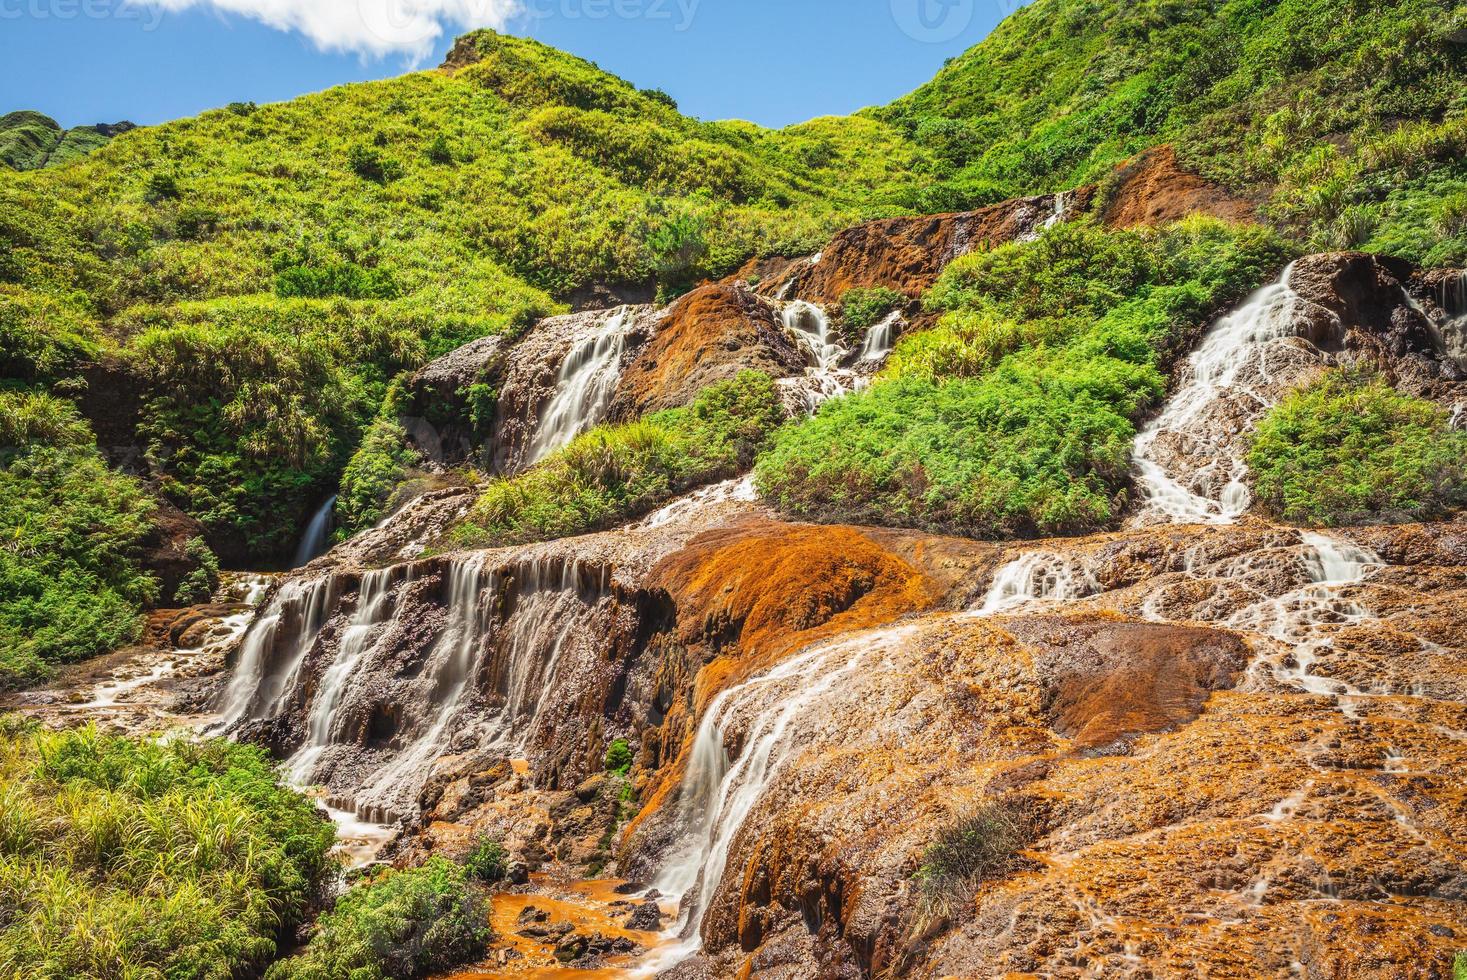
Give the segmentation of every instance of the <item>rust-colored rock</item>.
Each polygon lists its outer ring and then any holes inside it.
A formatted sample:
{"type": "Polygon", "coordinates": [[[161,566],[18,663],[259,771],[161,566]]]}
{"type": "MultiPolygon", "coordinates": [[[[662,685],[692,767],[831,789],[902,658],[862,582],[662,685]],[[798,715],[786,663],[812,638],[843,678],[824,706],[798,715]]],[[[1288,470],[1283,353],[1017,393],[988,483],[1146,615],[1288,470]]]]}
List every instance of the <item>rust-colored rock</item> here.
{"type": "Polygon", "coordinates": [[[666,313],[656,334],[622,374],[610,414],[613,419],[632,419],[653,411],[686,405],[706,386],[732,378],[744,370],[758,370],[778,379],[799,373],[806,364],[803,356],[786,335],[779,315],[769,302],[736,284],[708,284],[679,299],[666,313]]]}
{"type": "Polygon", "coordinates": [[[883,219],[864,223],[840,232],[818,256],[786,265],[766,259],[754,261],[735,277],[762,276],[757,288],[761,294],[780,298],[795,297],[826,306],[838,304],[849,288],[882,286],[895,289],[914,297],[928,289],[952,260],[978,248],[1010,242],[1035,232],[1054,217],[1082,212],[1088,207],[1092,191],[1088,187],[1066,194],[1019,198],[965,213],[883,219]]]}
{"type": "Polygon", "coordinates": [[[1101,217],[1107,226],[1121,228],[1143,225],[1160,225],[1198,213],[1236,222],[1256,221],[1255,204],[1181,167],[1171,146],[1159,146],[1145,152],[1118,168],[1101,217]]]}

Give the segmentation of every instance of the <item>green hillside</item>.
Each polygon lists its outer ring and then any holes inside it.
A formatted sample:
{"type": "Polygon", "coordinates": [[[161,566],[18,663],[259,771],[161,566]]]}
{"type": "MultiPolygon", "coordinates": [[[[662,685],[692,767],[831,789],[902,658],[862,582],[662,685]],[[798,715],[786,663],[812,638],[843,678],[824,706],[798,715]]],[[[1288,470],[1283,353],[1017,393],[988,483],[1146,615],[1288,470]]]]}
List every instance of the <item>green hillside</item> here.
{"type": "Polygon", "coordinates": [[[79,126],[65,131],[52,119],[38,112],[26,110],[10,113],[0,118],[0,162],[16,170],[31,170],[70,162],[82,158],[107,143],[115,134],[135,128],[131,123],[104,124],[93,126],[79,126]]]}
{"type": "MultiPolygon", "coordinates": [[[[345,86],[275,105],[240,104],[125,134],[68,165],[23,172],[0,168],[0,391],[0,432],[15,499],[49,500],[118,533],[61,547],[63,576],[1,583],[0,633],[56,623],[25,667],[91,652],[98,636],[127,636],[126,610],[168,600],[147,582],[139,500],[161,495],[194,517],[227,565],[260,564],[286,555],[310,508],[333,491],[399,374],[484,334],[520,332],[594,284],[671,296],[754,255],[812,253],[837,230],[868,217],[966,208],[1020,194],[1100,183],[1135,152],[1169,141],[1188,167],[1266,204],[1270,235],[1195,225],[1152,237],[1086,228],[955,267],[928,307],[947,316],[940,333],[909,338],[896,359],[909,373],[782,435],[761,467],[761,485],[790,509],[825,518],[885,514],[893,521],[962,531],[979,520],[1016,532],[1101,526],[1117,511],[1127,433],[1160,393],[1167,366],[1148,345],[1170,343],[1259,281],[1286,255],[1309,247],[1363,245],[1437,265],[1467,261],[1467,26],[1460,11],[1433,0],[1366,3],[1037,0],[915,93],[887,107],[772,131],[745,122],[702,122],[679,114],[673,101],[536,42],[479,31],[459,40],[446,69],[345,86]],[[1068,431],[1057,400],[1095,393],[1094,425],[1071,457],[1017,483],[1011,472],[1068,431]],[[75,401],[104,433],[126,423],[117,493],[82,495],[103,458],[91,449],[75,401]],[[1045,257],[1125,270],[1103,304],[1070,304],[1072,268],[1047,270],[1045,257]],[[942,469],[931,492],[898,485],[887,470],[907,454],[934,454],[942,469]],[[1033,446],[988,438],[993,405],[1021,404],[1033,446]],[[842,479],[867,490],[838,502],[821,488],[842,479]],[[1005,277],[1029,276],[1033,295],[1024,303],[1005,277]],[[990,447],[981,473],[966,461],[973,444],[990,447]],[[87,598],[106,582],[106,608],[87,598]]],[[[33,114],[21,114],[0,145],[30,160],[55,133],[33,114]]],[[[0,533],[23,551],[48,539],[22,515],[1,518],[0,533]]]]}
{"type": "Polygon", "coordinates": [[[1467,257],[1467,11],[1446,0],[1186,0],[1041,0],[1014,13],[987,39],[947,66],[930,84],[870,116],[893,124],[941,162],[915,203],[937,211],[1104,180],[1116,164],[1157,143],[1174,143],[1183,163],[1206,177],[1266,200],[1266,214],[1319,248],[1366,247],[1433,264],[1461,264],[1467,257]]]}

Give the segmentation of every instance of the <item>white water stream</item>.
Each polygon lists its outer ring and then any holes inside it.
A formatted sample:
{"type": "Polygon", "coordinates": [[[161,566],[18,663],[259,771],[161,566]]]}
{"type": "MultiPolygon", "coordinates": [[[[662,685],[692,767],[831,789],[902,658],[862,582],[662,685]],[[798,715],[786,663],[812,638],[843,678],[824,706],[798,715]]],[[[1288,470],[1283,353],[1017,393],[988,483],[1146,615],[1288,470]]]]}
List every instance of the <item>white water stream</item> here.
{"type": "Polygon", "coordinates": [[[1259,389],[1270,380],[1269,353],[1271,343],[1293,335],[1297,296],[1289,286],[1292,264],[1277,281],[1258,291],[1234,312],[1218,321],[1186,362],[1179,385],[1160,414],[1139,433],[1133,450],[1137,485],[1141,495],[1137,522],[1231,523],[1246,511],[1251,502],[1239,433],[1225,430],[1213,411],[1224,397],[1235,405],[1235,416],[1254,422],[1272,405],[1272,398],[1259,389]],[[1199,456],[1205,461],[1192,467],[1188,461],[1199,456]]]}
{"type": "Polygon", "coordinates": [[[1062,601],[1082,598],[1100,590],[1100,585],[1089,568],[1079,559],[1045,551],[1035,551],[1026,554],[1002,567],[995,575],[994,580],[977,611],[982,615],[991,615],[1011,610],[1035,601],[1062,601]]]}
{"type": "Polygon", "coordinates": [[[296,551],[292,567],[301,568],[326,552],[328,535],[330,532],[337,498],[334,494],[314,513],[303,534],[296,551]]]}
{"type": "Polygon", "coordinates": [[[634,317],[633,307],[623,307],[607,315],[593,333],[576,342],[563,361],[554,395],[542,411],[526,456],[526,464],[532,464],[570,443],[574,438],[602,420],[614,394],[621,374],[621,363],[634,317]]]}

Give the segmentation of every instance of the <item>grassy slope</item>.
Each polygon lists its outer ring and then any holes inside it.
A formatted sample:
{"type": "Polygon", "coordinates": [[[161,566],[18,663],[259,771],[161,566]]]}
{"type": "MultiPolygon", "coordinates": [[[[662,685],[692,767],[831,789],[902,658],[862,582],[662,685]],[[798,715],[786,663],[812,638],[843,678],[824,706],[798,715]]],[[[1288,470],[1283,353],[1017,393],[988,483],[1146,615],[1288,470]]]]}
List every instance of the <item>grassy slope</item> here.
{"type": "Polygon", "coordinates": [[[871,116],[895,124],[942,161],[924,197],[930,205],[947,207],[1103,180],[1115,164],[1156,143],[1174,142],[1184,163],[1215,180],[1268,198],[1268,212],[1322,248],[1365,245],[1435,264],[1461,263],[1467,256],[1467,167],[1467,45],[1453,40],[1467,25],[1462,7],[1439,0],[1144,0],[1040,0],[1012,15],[987,39],[953,62],[929,84],[871,116]]]}

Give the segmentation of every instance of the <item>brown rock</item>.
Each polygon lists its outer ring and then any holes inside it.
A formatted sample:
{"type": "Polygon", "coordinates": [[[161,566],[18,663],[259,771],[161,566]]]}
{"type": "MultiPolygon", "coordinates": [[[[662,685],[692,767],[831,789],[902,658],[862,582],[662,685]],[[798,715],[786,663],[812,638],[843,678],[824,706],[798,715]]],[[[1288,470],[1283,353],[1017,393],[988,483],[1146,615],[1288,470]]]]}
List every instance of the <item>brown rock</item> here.
{"type": "Polygon", "coordinates": [[[649,412],[686,405],[706,386],[732,378],[744,370],[758,370],[778,379],[799,373],[805,366],[804,358],[785,334],[779,315],[768,301],[737,284],[708,284],[679,299],[668,311],[655,336],[622,374],[611,412],[613,419],[633,419],[649,412]]]}
{"type": "Polygon", "coordinates": [[[1199,213],[1237,222],[1256,221],[1255,204],[1233,194],[1223,187],[1185,170],[1179,164],[1172,146],[1160,146],[1146,151],[1117,169],[1101,217],[1107,226],[1121,228],[1139,225],[1160,225],[1199,213]]]}

